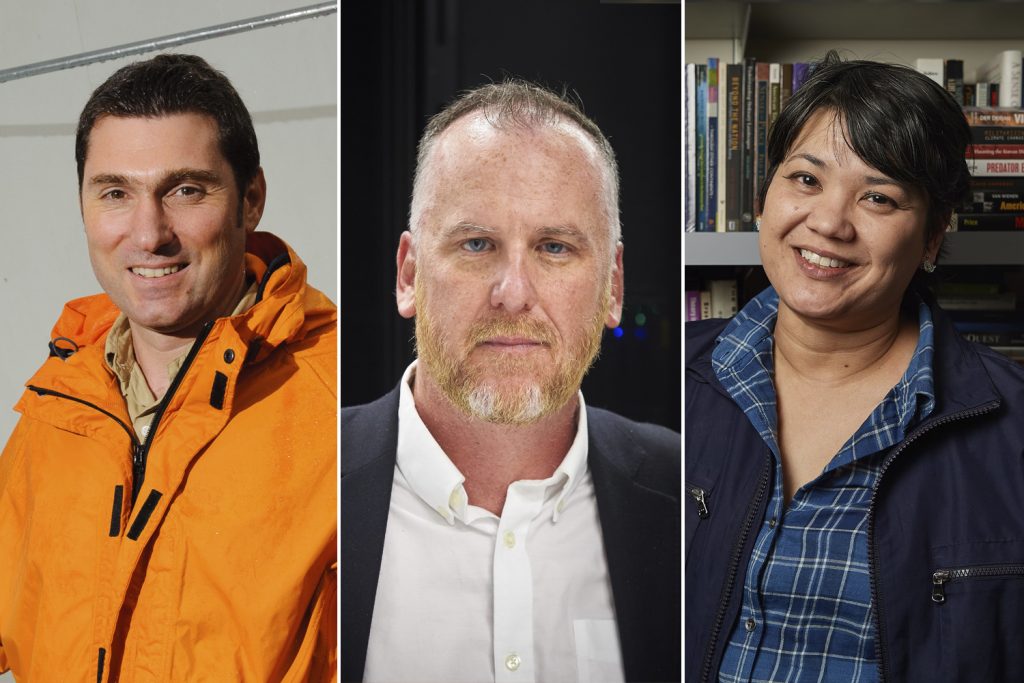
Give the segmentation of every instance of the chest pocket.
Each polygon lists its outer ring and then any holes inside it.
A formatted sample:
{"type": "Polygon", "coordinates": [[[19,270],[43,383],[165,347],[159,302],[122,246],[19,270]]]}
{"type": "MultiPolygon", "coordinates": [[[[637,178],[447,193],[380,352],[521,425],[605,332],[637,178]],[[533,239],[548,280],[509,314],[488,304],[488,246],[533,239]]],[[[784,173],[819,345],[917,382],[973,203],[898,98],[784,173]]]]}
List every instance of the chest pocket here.
{"type": "Polygon", "coordinates": [[[1002,540],[995,542],[980,542],[939,549],[933,553],[935,565],[929,578],[931,606],[938,624],[943,669],[955,681],[1024,681],[1024,630],[1020,624],[1024,612],[1024,540],[1002,540]]]}

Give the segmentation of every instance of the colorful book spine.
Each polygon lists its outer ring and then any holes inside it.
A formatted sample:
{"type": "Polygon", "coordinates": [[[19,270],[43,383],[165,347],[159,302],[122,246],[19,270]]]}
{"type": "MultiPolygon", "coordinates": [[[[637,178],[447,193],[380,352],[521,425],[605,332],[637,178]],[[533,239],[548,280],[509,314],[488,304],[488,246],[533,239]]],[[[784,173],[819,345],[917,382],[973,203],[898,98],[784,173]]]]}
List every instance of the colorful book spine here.
{"type": "Polygon", "coordinates": [[[793,63],[784,63],[782,65],[780,105],[780,109],[785,106],[788,101],[792,96],[793,92],[793,63]]]}
{"type": "Polygon", "coordinates": [[[726,200],[726,232],[740,231],[742,227],[740,203],[740,190],[743,180],[742,149],[742,99],[744,72],[744,64],[729,64],[726,69],[727,79],[727,108],[726,183],[724,189],[726,200]]]}
{"type": "Polygon", "coordinates": [[[807,79],[810,74],[810,64],[808,63],[799,62],[793,64],[793,69],[792,92],[795,94],[807,79]]]}
{"type": "Polygon", "coordinates": [[[686,64],[684,71],[685,84],[684,93],[685,139],[684,143],[686,156],[685,161],[686,166],[685,179],[685,216],[684,231],[689,232],[696,231],[697,216],[696,205],[696,149],[695,138],[696,134],[695,113],[696,109],[695,92],[695,64],[686,64]]]}
{"type": "Polygon", "coordinates": [[[992,144],[973,144],[968,146],[965,155],[967,159],[1007,159],[1024,158],[1024,144],[1004,144],[994,143],[992,144]]]}
{"type": "Polygon", "coordinates": [[[728,184],[726,168],[728,125],[726,113],[727,99],[727,86],[726,65],[719,62],[718,69],[719,74],[718,79],[719,86],[718,129],[717,142],[718,146],[717,179],[715,186],[717,198],[716,232],[726,232],[726,189],[728,184]]]}
{"type": "Polygon", "coordinates": [[[957,213],[954,218],[954,229],[958,231],[1005,231],[1024,230],[1024,213],[957,213]]]}
{"type": "Polygon", "coordinates": [[[964,98],[964,67],[963,60],[955,59],[947,59],[944,64],[945,70],[945,80],[944,85],[946,89],[954,98],[958,104],[963,104],[964,98]]]}
{"type": "Polygon", "coordinates": [[[706,66],[707,78],[707,142],[706,205],[707,209],[706,227],[707,231],[713,232],[717,230],[717,223],[718,203],[717,199],[718,167],[718,90],[719,59],[710,57],[706,66]]]}
{"type": "Polygon", "coordinates": [[[765,177],[766,171],[766,145],[769,113],[770,107],[770,64],[762,62],[756,64],[755,121],[754,164],[754,175],[752,197],[755,196],[765,177]]]}
{"type": "Polygon", "coordinates": [[[967,159],[968,167],[970,172],[973,177],[993,177],[1016,176],[1024,175],[1024,158],[1017,158],[1015,159],[967,159]]]}
{"type": "Polygon", "coordinates": [[[707,231],[707,201],[707,68],[705,64],[695,64],[696,97],[695,118],[696,133],[695,138],[696,186],[696,210],[697,214],[696,231],[707,231]]]}
{"type": "Polygon", "coordinates": [[[1024,128],[1017,128],[1006,126],[970,126],[972,144],[1024,144],[1024,128]]]}

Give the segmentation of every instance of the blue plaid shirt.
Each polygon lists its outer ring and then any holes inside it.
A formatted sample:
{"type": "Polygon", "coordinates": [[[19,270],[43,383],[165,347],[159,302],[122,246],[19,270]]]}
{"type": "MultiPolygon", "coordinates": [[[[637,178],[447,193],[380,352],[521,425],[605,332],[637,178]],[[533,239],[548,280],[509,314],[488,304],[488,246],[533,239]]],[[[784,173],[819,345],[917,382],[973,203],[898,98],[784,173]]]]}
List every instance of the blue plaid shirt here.
{"type": "Polygon", "coordinates": [[[778,294],[770,287],[746,305],[721,334],[711,360],[716,376],[762,437],[777,459],[773,488],[746,572],[740,614],[732,631],[719,672],[719,682],[834,681],[865,683],[878,680],[867,544],[867,511],[886,451],[903,439],[908,430],[934,410],[932,366],[933,330],[930,311],[922,301],[918,306],[920,333],[917,348],[904,375],[816,479],[799,489],[785,509],[774,388],[773,333],[778,311],[778,294]]]}

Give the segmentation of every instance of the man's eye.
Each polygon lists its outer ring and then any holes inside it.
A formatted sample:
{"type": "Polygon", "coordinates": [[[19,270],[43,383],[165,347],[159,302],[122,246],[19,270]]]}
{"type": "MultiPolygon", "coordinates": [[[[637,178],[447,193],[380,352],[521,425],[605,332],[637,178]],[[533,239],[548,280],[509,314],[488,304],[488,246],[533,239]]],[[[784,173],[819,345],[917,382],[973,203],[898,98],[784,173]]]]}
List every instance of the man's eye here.
{"type": "Polygon", "coordinates": [[[487,240],[480,238],[473,238],[462,243],[462,248],[470,252],[477,253],[483,252],[487,250],[489,246],[489,244],[487,240]]]}
{"type": "Polygon", "coordinates": [[[546,242],[541,245],[541,248],[545,253],[553,255],[560,255],[568,253],[569,249],[567,245],[557,242],[546,242]]]}
{"type": "Polygon", "coordinates": [[[198,197],[204,194],[202,189],[194,186],[181,186],[176,188],[172,194],[182,197],[187,197],[191,198],[198,197]]]}
{"type": "Polygon", "coordinates": [[[112,189],[103,193],[101,196],[102,199],[111,200],[115,200],[115,201],[124,199],[126,197],[126,193],[122,190],[118,189],[112,189]]]}

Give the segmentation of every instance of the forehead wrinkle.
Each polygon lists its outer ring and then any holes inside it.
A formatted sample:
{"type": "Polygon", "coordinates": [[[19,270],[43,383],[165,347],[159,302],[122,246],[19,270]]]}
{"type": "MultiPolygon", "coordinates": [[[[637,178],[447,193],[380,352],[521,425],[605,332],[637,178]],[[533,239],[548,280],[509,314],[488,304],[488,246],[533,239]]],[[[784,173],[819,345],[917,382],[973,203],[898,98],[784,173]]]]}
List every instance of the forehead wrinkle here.
{"type": "MultiPolygon", "coordinates": [[[[189,181],[217,183],[224,182],[221,176],[215,170],[184,167],[167,171],[157,176],[156,184],[161,185],[189,181]]],[[[88,184],[95,185],[145,185],[145,174],[123,173],[98,173],[88,178],[88,184]]]]}

